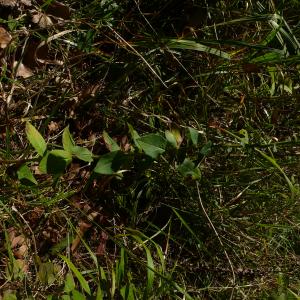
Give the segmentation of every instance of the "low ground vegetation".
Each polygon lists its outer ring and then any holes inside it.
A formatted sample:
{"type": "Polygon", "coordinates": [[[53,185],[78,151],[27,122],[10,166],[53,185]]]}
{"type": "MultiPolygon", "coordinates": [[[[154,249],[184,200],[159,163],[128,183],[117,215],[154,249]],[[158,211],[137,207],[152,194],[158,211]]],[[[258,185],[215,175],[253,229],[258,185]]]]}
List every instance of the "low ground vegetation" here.
{"type": "Polygon", "coordinates": [[[282,299],[300,299],[299,259],[300,251],[299,227],[300,113],[299,75],[300,45],[299,1],[116,1],[60,1],[1,0],[0,39],[1,56],[0,149],[0,249],[1,253],[0,288],[2,299],[282,299]]]}

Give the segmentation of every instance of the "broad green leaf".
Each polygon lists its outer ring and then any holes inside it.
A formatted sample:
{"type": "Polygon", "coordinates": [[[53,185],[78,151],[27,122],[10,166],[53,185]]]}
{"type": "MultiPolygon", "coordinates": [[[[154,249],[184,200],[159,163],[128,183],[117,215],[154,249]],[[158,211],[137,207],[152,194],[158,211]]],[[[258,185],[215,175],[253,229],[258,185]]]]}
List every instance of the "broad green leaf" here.
{"type": "Polygon", "coordinates": [[[75,266],[66,256],[60,255],[59,256],[60,258],[64,260],[64,261],[68,266],[78,280],[82,288],[87,294],[91,295],[90,287],[89,287],[88,283],[84,278],[80,272],[75,266]]]}
{"type": "Polygon", "coordinates": [[[201,177],[201,173],[199,168],[195,166],[194,162],[192,162],[189,158],[185,158],[185,159],[182,164],[177,167],[178,171],[180,172],[182,176],[186,177],[190,176],[194,179],[200,179],[201,177]]]}
{"type": "Polygon", "coordinates": [[[69,126],[68,126],[64,129],[63,133],[62,138],[63,147],[65,151],[72,152],[72,149],[75,145],[75,143],[69,130],[69,126]]]}
{"type": "Polygon", "coordinates": [[[134,130],[133,126],[131,124],[127,123],[129,130],[131,136],[134,142],[136,147],[140,150],[141,150],[141,148],[138,142],[137,143],[137,139],[141,138],[140,137],[136,130],[134,130]]]}
{"type": "Polygon", "coordinates": [[[171,131],[167,130],[165,132],[165,136],[167,140],[173,147],[177,149],[178,147],[176,139],[174,135],[171,131]]]}
{"type": "Polygon", "coordinates": [[[41,160],[39,164],[39,169],[43,174],[47,174],[47,161],[49,153],[49,151],[47,151],[41,160]]]}
{"type": "Polygon", "coordinates": [[[94,172],[100,174],[107,175],[111,175],[115,174],[119,170],[121,166],[126,160],[126,158],[124,154],[120,151],[113,151],[115,152],[110,152],[101,156],[97,164],[94,169],[94,172]]]}
{"type": "Polygon", "coordinates": [[[47,146],[45,141],[41,134],[38,131],[31,123],[27,122],[26,121],[26,125],[25,130],[27,138],[31,144],[40,156],[44,156],[43,155],[46,150],[47,146]]]}
{"type": "Polygon", "coordinates": [[[103,131],[103,138],[108,149],[112,152],[120,150],[120,148],[116,142],[116,141],[111,138],[106,131],[103,131]]]}
{"type": "Polygon", "coordinates": [[[154,159],[157,159],[157,157],[165,152],[165,150],[167,142],[163,137],[157,134],[149,134],[137,139],[136,141],[140,146],[141,148],[145,153],[147,155],[154,159]]]}
{"type": "Polygon", "coordinates": [[[72,292],[73,300],[86,300],[86,299],[85,295],[84,295],[78,291],[77,290],[73,290],[72,292]]]}
{"type": "Polygon", "coordinates": [[[211,151],[212,147],[212,143],[213,142],[209,141],[201,148],[200,152],[203,156],[207,156],[211,151]]]}
{"type": "Polygon", "coordinates": [[[38,184],[30,169],[27,165],[28,164],[24,164],[18,169],[17,174],[18,178],[22,183],[27,184],[29,183],[37,185],[38,184]]]}
{"type": "Polygon", "coordinates": [[[74,155],[81,160],[87,162],[92,162],[93,160],[93,156],[92,152],[91,152],[86,148],[78,146],[73,146],[71,150],[73,155],[74,155]]]}
{"type": "Polygon", "coordinates": [[[38,274],[38,277],[42,284],[50,285],[51,284],[54,282],[56,277],[55,276],[54,264],[51,262],[40,263],[38,274]]]}
{"type": "Polygon", "coordinates": [[[68,273],[66,276],[65,281],[64,292],[69,293],[75,289],[75,284],[74,279],[72,273],[68,273]]]}
{"type": "Polygon", "coordinates": [[[42,159],[39,165],[39,169],[44,173],[49,174],[59,174],[63,173],[67,166],[71,163],[72,159],[72,156],[70,152],[63,150],[54,150],[47,152],[45,156],[42,159]]]}
{"type": "Polygon", "coordinates": [[[189,137],[193,144],[194,145],[196,146],[198,143],[199,132],[195,129],[191,127],[188,127],[189,135],[189,137]]]}

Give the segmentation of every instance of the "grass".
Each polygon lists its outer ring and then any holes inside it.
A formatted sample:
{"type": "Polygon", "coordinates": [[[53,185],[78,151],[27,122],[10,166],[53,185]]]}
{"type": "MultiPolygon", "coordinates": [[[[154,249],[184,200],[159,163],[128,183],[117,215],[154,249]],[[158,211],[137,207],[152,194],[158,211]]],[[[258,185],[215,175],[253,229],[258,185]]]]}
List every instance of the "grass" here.
{"type": "Polygon", "coordinates": [[[3,299],[284,299],[298,299],[300,295],[298,266],[299,262],[299,202],[299,47],[298,1],[225,2],[221,1],[83,1],[75,1],[23,3],[3,9],[1,25],[13,39],[2,48],[0,148],[0,249],[1,253],[0,290],[3,299]],[[43,20],[32,23],[32,14],[45,13],[43,20]],[[20,71],[21,62],[31,70],[20,71]]]}

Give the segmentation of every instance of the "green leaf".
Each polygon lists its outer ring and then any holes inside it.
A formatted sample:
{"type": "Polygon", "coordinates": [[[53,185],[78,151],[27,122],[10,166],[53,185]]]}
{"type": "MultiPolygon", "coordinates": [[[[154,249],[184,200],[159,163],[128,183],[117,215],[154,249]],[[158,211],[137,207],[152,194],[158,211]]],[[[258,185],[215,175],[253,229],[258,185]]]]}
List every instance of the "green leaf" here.
{"type": "Polygon", "coordinates": [[[134,295],[134,285],[130,283],[131,284],[128,284],[124,286],[120,289],[120,293],[123,299],[124,300],[134,300],[136,299],[134,295]]]}
{"type": "Polygon", "coordinates": [[[167,42],[167,46],[172,49],[191,50],[209,53],[225,59],[230,60],[230,54],[227,53],[218,49],[209,47],[205,45],[198,43],[192,40],[178,39],[170,39],[165,42],[167,42]]]}
{"type": "Polygon", "coordinates": [[[17,298],[14,291],[8,290],[6,291],[4,291],[3,298],[1,299],[6,300],[17,300],[17,298]]]}
{"type": "Polygon", "coordinates": [[[201,148],[200,152],[203,156],[207,156],[211,151],[212,147],[212,143],[213,142],[209,141],[201,148]]]}
{"type": "Polygon", "coordinates": [[[39,164],[39,169],[43,174],[47,174],[47,161],[49,153],[49,151],[47,151],[41,160],[39,164]]]}
{"type": "Polygon", "coordinates": [[[102,290],[100,286],[98,286],[96,296],[96,300],[103,300],[103,294],[102,290]]]}
{"type": "Polygon", "coordinates": [[[108,175],[112,175],[116,173],[120,168],[123,163],[126,162],[126,156],[120,151],[113,151],[115,152],[110,152],[101,156],[97,164],[94,169],[94,172],[99,174],[108,175]]]}
{"type": "Polygon", "coordinates": [[[152,289],[155,275],[154,271],[155,269],[153,261],[150,250],[145,246],[144,245],[145,252],[146,250],[147,264],[147,293],[150,293],[151,289],[152,289]]]}
{"type": "Polygon", "coordinates": [[[190,176],[194,179],[200,179],[201,177],[201,173],[199,168],[194,166],[196,165],[188,158],[185,158],[185,159],[182,164],[177,167],[177,170],[180,172],[182,176],[186,177],[190,176]]]}
{"type": "Polygon", "coordinates": [[[89,287],[88,283],[84,278],[77,268],[75,266],[66,256],[60,255],[59,256],[60,258],[64,260],[64,261],[68,266],[70,269],[74,274],[78,280],[80,284],[83,289],[87,294],[91,295],[90,287],[89,287]]]}
{"type": "Polygon", "coordinates": [[[240,139],[241,145],[244,146],[248,144],[249,144],[249,138],[248,133],[245,129],[241,129],[239,132],[240,135],[243,135],[243,138],[240,139]]]}
{"type": "Polygon", "coordinates": [[[111,138],[106,131],[103,131],[103,138],[108,149],[112,152],[120,150],[120,148],[116,142],[116,141],[111,138]]]}
{"type": "Polygon", "coordinates": [[[64,129],[62,139],[63,147],[65,151],[72,152],[72,149],[75,145],[75,143],[69,130],[69,126],[68,126],[64,129]]]}
{"type": "Polygon", "coordinates": [[[57,175],[63,173],[67,166],[71,163],[72,159],[72,156],[70,152],[63,150],[51,150],[53,151],[48,151],[42,159],[39,165],[39,168],[42,173],[49,174],[55,174],[57,175]]]}
{"type": "Polygon", "coordinates": [[[138,142],[137,143],[137,139],[141,138],[140,137],[136,130],[134,130],[133,126],[131,124],[127,123],[129,130],[131,136],[134,142],[136,147],[140,150],[141,150],[141,148],[138,142]]]}
{"type": "Polygon", "coordinates": [[[93,160],[93,156],[92,152],[91,152],[86,148],[78,146],[73,146],[71,150],[72,154],[73,154],[78,158],[83,161],[88,162],[92,162],[93,160]]]}
{"type": "Polygon", "coordinates": [[[28,164],[24,164],[18,169],[17,174],[18,178],[22,183],[27,184],[33,184],[37,185],[38,184],[30,169],[27,165],[28,164]]]}
{"type": "Polygon", "coordinates": [[[75,289],[75,284],[74,279],[72,273],[68,273],[66,276],[64,290],[64,292],[69,293],[75,289]]]}
{"type": "Polygon", "coordinates": [[[269,53],[265,53],[265,54],[255,58],[251,59],[250,63],[268,63],[275,62],[283,57],[283,55],[282,53],[272,52],[267,52],[269,53]]]}
{"type": "Polygon", "coordinates": [[[178,147],[176,138],[172,132],[168,130],[166,130],[165,133],[166,140],[175,148],[177,149],[178,147]]]}
{"type": "Polygon", "coordinates": [[[167,142],[163,137],[157,134],[149,134],[137,139],[136,141],[140,146],[141,148],[145,153],[147,155],[154,159],[157,159],[157,157],[165,152],[165,150],[167,142]]]}
{"type": "Polygon", "coordinates": [[[44,284],[48,285],[53,284],[56,278],[55,275],[54,264],[51,262],[40,263],[38,274],[38,277],[42,284],[44,284]]]}
{"type": "Polygon", "coordinates": [[[86,299],[85,295],[84,295],[78,291],[77,290],[73,290],[72,292],[73,300],[86,300],[86,299]]]}
{"type": "Polygon", "coordinates": [[[198,143],[199,132],[195,129],[191,127],[188,127],[189,135],[189,137],[193,144],[194,145],[196,146],[198,143]]]}
{"type": "Polygon", "coordinates": [[[27,122],[26,121],[26,125],[25,130],[27,138],[31,144],[40,156],[44,156],[43,155],[46,150],[47,146],[45,141],[41,134],[38,131],[31,123],[27,122]]]}

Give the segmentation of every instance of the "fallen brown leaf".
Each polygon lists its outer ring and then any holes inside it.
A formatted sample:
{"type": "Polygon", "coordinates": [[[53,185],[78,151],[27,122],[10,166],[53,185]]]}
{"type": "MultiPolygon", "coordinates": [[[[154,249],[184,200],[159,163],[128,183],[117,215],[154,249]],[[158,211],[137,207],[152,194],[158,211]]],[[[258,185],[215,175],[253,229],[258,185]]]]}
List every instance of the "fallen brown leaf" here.
{"type": "Polygon", "coordinates": [[[2,27],[0,27],[0,48],[4,49],[5,48],[6,48],[12,39],[11,35],[2,27]]]}
{"type": "Polygon", "coordinates": [[[19,63],[18,61],[15,61],[13,65],[14,68],[16,68],[16,77],[19,77],[26,78],[30,77],[34,75],[32,70],[24,65],[23,63],[19,63]]]}
{"type": "Polygon", "coordinates": [[[50,17],[49,18],[46,14],[39,12],[38,12],[34,14],[32,18],[32,22],[36,24],[41,28],[45,28],[50,26],[54,24],[53,23],[50,17]]]}

